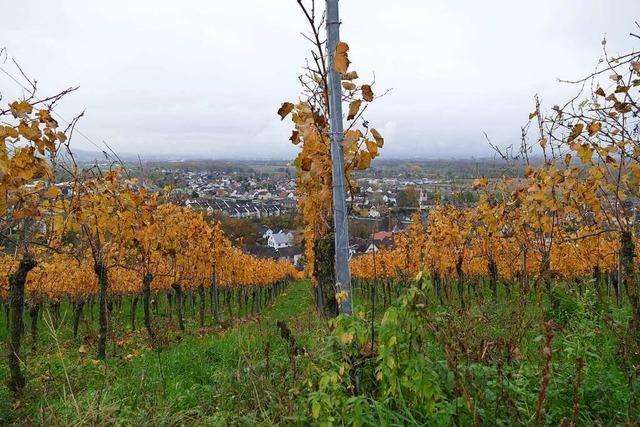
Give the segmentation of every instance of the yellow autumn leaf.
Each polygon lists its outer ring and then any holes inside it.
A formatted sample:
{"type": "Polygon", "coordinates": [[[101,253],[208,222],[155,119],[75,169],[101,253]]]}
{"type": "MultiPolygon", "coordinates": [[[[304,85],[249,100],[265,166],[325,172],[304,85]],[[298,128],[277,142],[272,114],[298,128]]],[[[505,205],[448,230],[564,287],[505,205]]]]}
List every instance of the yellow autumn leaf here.
{"type": "Polygon", "coordinates": [[[577,123],[573,128],[568,138],[569,143],[576,139],[580,135],[584,128],[584,125],[581,123],[577,123]]]}
{"type": "Polygon", "coordinates": [[[351,120],[355,118],[360,108],[361,102],[363,101],[359,100],[355,100],[351,102],[350,101],[348,114],[347,116],[347,120],[351,120]]]}
{"type": "Polygon", "coordinates": [[[365,142],[367,149],[370,154],[372,159],[376,157],[378,154],[378,148],[377,144],[373,141],[369,140],[366,140],[365,142]]]}
{"type": "Polygon", "coordinates": [[[358,78],[358,75],[356,71],[354,70],[343,74],[342,73],[341,79],[344,80],[349,81],[354,80],[358,78]]]}
{"type": "Polygon", "coordinates": [[[346,74],[350,62],[348,58],[348,53],[349,47],[347,43],[343,42],[338,42],[335,53],[334,62],[334,67],[336,71],[342,74],[346,74]]]}
{"type": "Polygon", "coordinates": [[[566,167],[570,167],[569,166],[571,163],[572,157],[570,153],[567,153],[564,158],[564,163],[566,167]]]}
{"type": "Polygon", "coordinates": [[[581,162],[585,164],[590,162],[593,155],[594,149],[588,144],[572,144],[571,148],[575,150],[581,162]]]}
{"type": "Polygon", "coordinates": [[[363,98],[365,101],[369,102],[373,101],[373,99],[374,95],[370,85],[362,85],[361,89],[363,98]]]}
{"type": "Polygon", "coordinates": [[[310,157],[303,157],[301,160],[301,168],[303,171],[307,171],[307,172],[311,170],[312,160],[310,157]]]}
{"type": "Polygon", "coordinates": [[[8,126],[0,125],[0,143],[4,142],[4,140],[8,137],[14,138],[18,137],[18,131],[14,127],[8,126]]]}
{"type": "Polygon", "coordinates": [[[33,108],[31,104],[25,101],[15,101],[10,104],[10,108],[12,115],[16,118],[24,118],[32,112],[33,108]]]}
{"type": "Polygon", "coordinates": [[[357,166],[358,169],[362,170],[367,169],[370,165],[372,160],[370,155],[368,151],[360,151],[360,154],[357,166]]]}
{"type": "Polygon", "coordinates": [[[384,143],[384,139],[380,133],[374,128],[372,128],[371,131],[371,133],[375,140],[379,148],[383,147],[384,143]]]}
{"type": "Polygon", "coordinates": [[[592,178],[596,180],[597,181],[601,180],[604,176],[604,170],[602,166],[598,166],[591,168],[589,172],[592,178]]]}
{"type": "Polygon", "coordinates": [[[295,145],[299,144],[301,141],[299,134],[299,131],[295,130],[293,130],[289,140],[295,145]]]}
{"type": "Polygon", "coordinates": [[[55,198],[59,196],[61,192],[61,191],[58,187],[54,186],[52,186],[48,188],[46,192],[46,197],[51,198],[55,198]]]}
{"type": "Polygon", "coordinates": [[[276,114],[280,115],[282,121],[293,109],[295,105],[289,102],[284,102],[278,110],[276,114]]]}
{"type": "Polygon", "coordinates": [[[345,90],[352,90],[356,89],[356,85],[353,83],[349,81],[344,81],[343,80],[342,85],[345,90]]]}
{"type": "Polygon", "coordinates": [[[348,293],[345,291],[340,291],[335,294],[335,298],[338,304],[340,304],[346,300],[348,296],[348,293]]]}
{"type": "Polygon", "coordinates": [[[473,187],[474,189],[478,189],[484,187],[488,185],[488,180],[486,177],[482,177],[482,178],[475,179],[473,183],[473,187]]]}
{"type": "Polygon", "coordinates": [[[38,111],[38,116],[42,122],[52,121],[53,120],[48,109],[42,109],[38,111]]]}
{"type": "Polygon", "coordinates": [[[592,136],[600,131],[602,126],[601,122],[597,121],[594,121],[589,124],[587,129],[588,131],[589,136],[592,136]]]}
{"type": "Polygon", "coordinates": [[[32,121],[30,126],[24,123],[20,123],[18,127],[18,132],[25,138],[31,141],[35,141],[41,138],[42,134],[37,122],[36,121],[32,121]]]}
{"type": "Polygon", "coordinates": [[[358,130],[350,130],[346,132],[342,142],[343,149],[347,152],[350,151],[354,151],[358,141],[362,137],[362,133],[358,130]]]}

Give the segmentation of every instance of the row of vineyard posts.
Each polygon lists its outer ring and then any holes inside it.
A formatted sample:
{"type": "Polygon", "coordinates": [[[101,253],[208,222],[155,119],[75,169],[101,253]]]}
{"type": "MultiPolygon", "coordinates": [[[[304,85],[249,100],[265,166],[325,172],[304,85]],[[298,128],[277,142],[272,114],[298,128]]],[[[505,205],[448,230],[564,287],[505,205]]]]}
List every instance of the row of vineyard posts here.
{"type": "Polygon", "coordinates": [[[164,295],[181,328],[185,329],[183,308],[186,294],[193,304],[195,294],[199,299],[199,324],[204,327],[208,299],[212,324],[220,324],[224,308],[232,318],[232,298],[236,301],[236,315],[256,313],[282,291],[285,283],[299,275],[289,262],[255,258],[233,246],[217,224],[207,219],[203,213],[175,205],[169,201],[170,189],[152,191],[119,166],[80,168],[74,161],[69,145],[76,119],[63,130],[52,116],[54,107],[69,90],[45,99],[36,98],[34,84],[32,94],[0,111],[0,228],[3,250],[0,256],[0,297],[6,310],[9,331],[8,358],[10,372],[9,387],[18,394],[27,382],[20,365],[27,363],[21,351],[25,312],[27,307],[35,346],[38,318],[42,317],[43,307],[49,307],[54,324],[59,321],[60,304],[67,302],[73,306],[73,332],[77,335],[79,323],[87,306],[92,317],[97,304],[98,325],[97,357],[105,360],[110,326],[110,312],[126,298],[131,299],[133,328],[138,301],[142,301],[145,327],[152,347],[157,345],[158,300],[164,295]]]}

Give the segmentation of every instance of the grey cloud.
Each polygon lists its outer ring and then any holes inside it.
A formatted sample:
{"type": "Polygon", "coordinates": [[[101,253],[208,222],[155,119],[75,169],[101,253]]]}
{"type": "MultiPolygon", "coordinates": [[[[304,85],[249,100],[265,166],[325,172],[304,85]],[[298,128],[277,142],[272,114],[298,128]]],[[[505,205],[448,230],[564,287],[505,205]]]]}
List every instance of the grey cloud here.
{"type": "MultiPolygon", "coordinates": [[[[280,122],[275,113],[281,101],[298,98],[297,76],[310,48],[299,33],[307,28],[293,0],[250,0],[229,2],[196,0],[117,0],[106,2],[30,0],[3,4],[3,29],[0,42],[39,81],[43,94],[72,85],[81,85],[80,91],[66,99],[58,111],[66,117],[87,108],[79,129],[96,141],[106,140],[116,151],[194,154],[211,157],[293,157],[296,149],[288,142],[290,123],[280,122]]],[[[538,92],[548,106],[566,99],[576,89],[556,82],[557,77],[578,77],[591,70],[600,54],[600,41],[606,32],[614,54],[639,45],[627,36],[640,9],[638,0],[540,1],[532,2],[508,1],[347,0],[341,2],[342,34],[351,47],[351,59],[363,78],[376,77],[375,90],[394,89],[371,107],[368,119],[386,132],[385,156],[462,156],[491,154],[482,134],[485,130],[497,144],[515,143],[532,104],[533,95],[538,92]],[[617,11],[626,10],[627,22],[617,11]]],[[[0,89],[6,100],[19,94],[15,84],[0,74],[0,89]]],[[[87,142],[77,138],[79,148],[92,149],[87,142]]]]}

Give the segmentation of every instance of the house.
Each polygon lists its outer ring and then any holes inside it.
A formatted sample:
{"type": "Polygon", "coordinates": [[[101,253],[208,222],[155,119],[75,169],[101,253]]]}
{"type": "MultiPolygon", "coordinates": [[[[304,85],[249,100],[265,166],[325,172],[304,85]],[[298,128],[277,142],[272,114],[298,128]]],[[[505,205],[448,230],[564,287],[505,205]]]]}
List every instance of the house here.
{"type": "Polygon", "coordinates": [[[263,239],[268,240],[271,235],[273,234],[273,230],[272,230],[268,227],[264,225],[260,225],[258,228],[258,235],[263,239]]]}
{"type": "Polygon", "coordinates": [[[251,200],[220,198],[205,199],[201,198],[199,199],[187,199],[185,205],[194,209],[206,210],[208,213],[219,212],[227,216],[237,218],[245,218],[254,217],[258,218],[282,215],[283,211],[277,204],[251,200]]]}
{"type": "Polygon", "coordinates": [[[389,249],[393,247],[393,239],[391,238],[387,238],[387,239],[380,241],[375,241],[371,242],[365,251],[365,253],[368,253],[377,252],[381,249],[389,249]]]}
{"type": "Polygon", "coordinates": [[[372,242],[370,243],[365,251],[367,253],[376,252],[381,249],[386,248],[391,248],[393,245],[393,233],[388,231],[380,231],[373,234],[372,238],[372,242]]]}
{"type": "Polygon", "coordinates": [[[250,254],[259,258],[278,259],[278,251],[272,247],[257,245],[250,246],[243,246],[244,251],[250,254]]]}
{"type": "Polygon", "coordinates": [[[360,254],[365,252],[367,248],[367,241],[364,239],[356,237],[350,238],[351,242],[351,243],[349,247],[349,256],[351,257],[357,254],[360,254]]]}
{"type": "Polygon", "coordinates": [[[251,246],[244,246],[244,250],[248,253],[257,257],[284,261],[288,261],[297,266],[298,266],[302,258],[302,251],[300,247],[292,246],[276,249],[269,246],[253,245],[251,246]]]}
{"type": "Polygon", "coordinates": [[[290,232],[285,232],[282,230],[277,233],[273,233],[269,236],[267,245],[275,249],[279,249],[291,246],[293,245],[293,234],[290,232]]]}
{"type": "Polygon", "coordinates": [[[295,198],[291,198],[287,197],[287,198],[280,200],[280,204],[284,210],[294,211],[296,209],[297,205],[297,201],[295,198]]]}
{"type": "Polygon", "coordinates": [[[288,247],[282,248],[276,251],[278,255],[278,260],[284,260],[288,261],[297,266],[299,262],[302,257],[302,251],[300,247],[292,246],[288,247]]]}
{"type": "Polygon", "coordinates": [[[365,253],[367,253],[378,252],[379,250],[378,246],[376,246],[372,241],[365,251],[365,253]]]}
{"type": "Polygon", "coordinates": [[[389,231],[380,231],[378,232],[373,234],[373,236],[372,236],[374,241],[382,241],[392,237],[393,233],[389,231]]]}

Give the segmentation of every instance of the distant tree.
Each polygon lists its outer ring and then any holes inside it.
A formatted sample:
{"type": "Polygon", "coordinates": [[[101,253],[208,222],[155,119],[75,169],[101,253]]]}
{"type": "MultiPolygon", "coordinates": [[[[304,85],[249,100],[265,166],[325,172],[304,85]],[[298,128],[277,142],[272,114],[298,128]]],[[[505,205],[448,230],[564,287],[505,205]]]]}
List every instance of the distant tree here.
{"type": "Polygon", "coordinates": [[[245,244],[251,245],[256,243],[258,230],[256,224],[249,218],[232,218],[223,216],[221,219],[221,225],[223,232],[233,240],[245,244]]]}
{"type": "Polygon", "coordinates": [[[458,202],[462,203],[469,204],[473,203],[477,201],[477,199],[476,195],[472,192],[468,190],[463,190],[462,192],[456,193],[454,199],[458,202]]]}
{"type": "Polygon", "coordinates": [[[410,186],[405,189],[398,192],[397,199],[397,205],[400,207],[419,207],[419,194],[414,186],[410,186]]]}
{"type": "Polygon", "coordinates": [[[194,198],[199,198],[199,195],[197,191],[195,190],[193,190],[191,194],[191,197],[194,198]]]}
{"type": "Polygon", "coordinates": [[[349,225],[349,229],[351,237],[355,237],[364,239],[368,239],[371,234],[370,229],[368,225],[362,222],[352,221],[349,225]]]}
{"type": "Polygon", "coordinates": [[[262,224],[274,230],[285,229],[292,230],[297,229],[301,227],[301,219],[299,215],[293,214],[286,214],[284,215],[268,217],[260,219],[255,219],[262,224]]]}
{"type": "Polygon", "coordinates": [[[427,192],[427,199],[430,201],[437,201],[442,199],[442,196],[440,192],[438,191],[434,191],[432,192],[427,192]]]}

